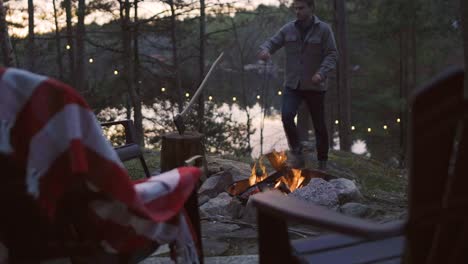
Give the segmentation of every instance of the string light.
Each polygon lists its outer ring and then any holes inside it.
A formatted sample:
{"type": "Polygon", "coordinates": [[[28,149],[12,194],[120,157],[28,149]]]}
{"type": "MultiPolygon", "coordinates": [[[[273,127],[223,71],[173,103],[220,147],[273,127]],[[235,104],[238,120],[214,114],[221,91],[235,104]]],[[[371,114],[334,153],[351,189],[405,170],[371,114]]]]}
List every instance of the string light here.
{"type": "Polygon", "coordinates": [[[68,43],[66,46],[67,51],[68,50],[72,49],[71,48],[71,47],[68,43]]]}
{"type": "Polygon", "coordinates": [[[373,131],[371,130],[373,129],[369,128],[366,130],[370,133],[373,131]]]}
{"type": "Polygon", "coordinates": [[[237,98],[236,97],[232,97],[232,101],[235,101],[233,102],[237,101],[237,98]]]}
{"type": "Polygon", "coordinates": [[[279,97],[280,96],[282,95],[282,91],[280,89],[278,92],[279,97]]]}
{"type": "Polygon", "coordinates": [[[166,90],[165,86],[164,88],[163,86],[161,89],[161,92],[165,92],[166,90]]]}
{"type": "Polygon", "coordinates": [[[211,95],[208,97],[209,101],[212,101],[213,97],[211,95]]]}
{"type": "Polygon", "coordinates": [[[190,97],[190,94],[187,92],[185,95],[187,98],[190,97]]]}
{"type": "Polygon", "coordinates": [[[256,96],[257,100],[260,100],[261,96],[259,95],[256,96]]]}
{"type": "Polygon", "coordinates": [[[335,120],[335,124],[338,125],[339,124],[339,120],[335,120]]]}
{"type": "Polygon", "coordinates": [[[398,123],[402,122],[401,121],[400,117],[399,119],[398,117],[396,121],[398,122],[396,123],[398,123]]]}
{"type": "Polygon", "coordinates": [[[384,125],[383,128],[385,130],[387,130],[388,126],[387,128],[387,125],[384,125]]]}
{"type": "Polygon", "coordinates": [[[94,62],[93,58],[90,58],[89,60],[89,64],[90,62],[91,64],[94,62]]]}
{"type": "Polygon", "coordinates": [[[114,75],[118,75],[119,74],[118,70],[114,70],[114,75]]]}
{"type": "Polygon", "coordinates": [[[353,130],[355,130],[355,126],[351,126],[351,130],[355,131],[353,130]]]}

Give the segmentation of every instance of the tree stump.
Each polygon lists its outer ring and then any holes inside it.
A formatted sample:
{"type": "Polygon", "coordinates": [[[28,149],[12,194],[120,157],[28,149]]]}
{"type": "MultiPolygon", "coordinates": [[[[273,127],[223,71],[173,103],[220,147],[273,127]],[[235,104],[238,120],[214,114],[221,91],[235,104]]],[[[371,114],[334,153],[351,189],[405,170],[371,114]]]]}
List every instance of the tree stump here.
{"type": "MultiPolygon", "coordinates": [[[[161,172],[168,171],[185,165],[185,161],[190,158],[197,155],[203,156],[203,161],[199,161],[194,165],[198,167],[203,167],[206,173],[206,160],[202,134],[195,132],[185,132],[182,136],[176,132],[163,135],[162,139],[161,156],[160,160],[161,172]]],[[[197,186],[185,203],[184,207],[191,222],[191,224],[194,229],[196,235],[197,243],[202,250],[201,229],[200,219],[198,207],[197,186]]],[[[200,263],[203,263],[203,250],[198,252],[200,259],[200,263]]]]}
{"type": "MultiPolygon", "coordinates": [[[[161,173],[185,165],[184,162],[188,159],[196,155],[200,155],[203,156],[203,160],[205,160],[205,153],[203,142],[203,134],[195,132],[186,132],[182,135],[175,132],[163,135],[162,137],[161,160],[161,173]]],[[[202,165],[199,161],[195,166],[201,167],[202,165]]]]}

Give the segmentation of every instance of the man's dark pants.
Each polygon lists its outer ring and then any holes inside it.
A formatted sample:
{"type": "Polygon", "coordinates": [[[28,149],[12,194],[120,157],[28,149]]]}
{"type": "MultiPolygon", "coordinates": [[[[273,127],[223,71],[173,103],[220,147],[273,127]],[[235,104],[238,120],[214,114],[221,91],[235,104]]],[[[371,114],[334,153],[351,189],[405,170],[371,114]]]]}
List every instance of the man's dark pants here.
{"type": "Polygon", "coordinates": [[[282,119],[283,125],[288,141],[293,153],[299,154],[302,148],[299,141],[299,137],[294,119],[297,114],[298,108],[303,99],[304,100],[310,112],[315,132],[317,152],[317,157],[319,161],[324,161],[328,160],[329,142],[328,137],[328,133],[325,120],[325,109],[324,105],[325,95],[325,91],[314,91],[294,90],[286,87],[282,100],[282,119]]]}

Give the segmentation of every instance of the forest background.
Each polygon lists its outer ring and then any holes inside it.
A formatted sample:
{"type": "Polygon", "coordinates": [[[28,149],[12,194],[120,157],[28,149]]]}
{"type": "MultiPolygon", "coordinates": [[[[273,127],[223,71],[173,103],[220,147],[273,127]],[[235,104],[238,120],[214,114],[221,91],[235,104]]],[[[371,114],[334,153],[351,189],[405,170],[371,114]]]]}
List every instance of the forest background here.
{"type": "MultiPolygon", "coordinates": [[[[255,157],[273,147],[286,148],[282,131],[267,134],[269,127],[278,126],[284,68],[284,53],[280,50],[267,65],[256,60],[259,45],[294,17],[289,0],[264,2],[246,1],[124,0],[20,0],[0,0],[0,36],[2,51],[0,59],[3,66],[14,66],[56,78],[75,87],[85,98],[101,121],[129,118],[135,121],[140,143],[149,148],[158,148],[162,134],[175,130],[171,120],[188,102],[212,63],[222,51],[226,53],[223,60],[210,78],[204,92],[191,112],[188,123],[191,129],[201,131],[206,135],[205,144],[209,152],[240,157],[255,157]]],[[[327,121],[333,136],[331,140],[336,149],[348,150],[404,166],[406,138],[407,104],[412,92],[439,72],[452,65],[463,65],[463,36],[459,0],[316,0],[316,15],[333,26],[340,51],[340,64],[330,78],[327,102],[327,121]]],[[[309,124],[301,127],[304,140],[313,140],[308,131],[313,131],[309,124]]],[[[122,140],[121,131],[106,131],[113,140],[122,140]]]]}

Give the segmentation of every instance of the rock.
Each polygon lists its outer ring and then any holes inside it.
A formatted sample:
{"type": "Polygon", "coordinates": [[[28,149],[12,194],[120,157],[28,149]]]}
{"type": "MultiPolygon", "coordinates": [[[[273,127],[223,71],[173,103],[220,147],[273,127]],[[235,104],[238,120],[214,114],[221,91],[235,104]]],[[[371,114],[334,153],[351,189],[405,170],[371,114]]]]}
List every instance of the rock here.
{"type": "MultiPolygon", "coordinates": [[[[239,255],[235,256],[225,256],[209,257],[205,258],[205,264],[257,264],[259,261],[258,255],[239,255]]],[[[142,264],[173,264],[174,262],[168,257],[150,257],[139,263],[142,264]]]]}
{"type": "Polygon", "coordinates": [[[223,234],[223,237],[226,238],[232,238],[251,239],[256,239],[258,235],[257,234],[257,230],[252,228],[243,228],[227,233],[223,234]]]}
{"type": "Polygon", "coordinates": [[[247,179],[251,173],[251,168],[250,164],[245,163],[241,162],[224,159],[214,156],[207,156],[208,170],[208,175],[211,175],[211,173],[216,173],[222,171],[229,171],[233,177],[233,181],[238,181],[243,179],[247,179]]]}
{"type": "Polygon", "coordinates": [[[259,260],[258,255],[239,255],[235,256],[229,256],[211,257],[206,259],[205,263],[208,264],[255,264],[259,263],[259,260]]]}
{"type": "Polygon", "coordinates": [[[358,203],[351,202],[345,204],[340,207],[340,212],[347,215],[357,217],[364,217],[368,216],[371,212],[372,210],[366,205],[358,203]]]}
{"type": "Polygon", "coordinates": [[[216,240],[207,239],[202,241],[204,256],[206,257],[223,255],[229,248],[229,243],[224,242],[216,240]]]}
{"type": "Polygon", "coordinates": [[[206,195],[199,195],[198,200],[199,207],[200,206],[204,204],[210,200],[210,197],[206,195]]]}
{"type": "Polygon", "coordinates": [[[199,195],[205,195],[211,198],[212,198],[216,197],[219,193],[224,192],[226,187],[233,183],[233,177],[230,171],[221,171],[209,177],[202,185],[198,191],[199,195]]]}
{"type": "Polygon", "coordinates": [[[242,213],[241,219],[246,222],[256,224],[257,222],[257,214],[256,209],[251,202],[251,200],[250,198],[255,195],[251,195],[253,196],[250,196],[248,201],[244,207],[242,208],[241,215],[242,213]]]}
{"type": "Polygon", "coordinates": [[[339,202],[340,204],[344,204],[348,202],[352,202],[361,201],[363,197],[359,190],[354,182],[348,179],[342,178],[338,178],[340,179],[334,179],[329,181],[330,184],[336,189],[338,196],[339,202]]]}
{"type": "Polygon", "coordinates": [[[333,185],[326,181],[320,178],[313,178],[309,183],[309,184],[301,188],[297,189],[293,192],[290,195],[306,201],[315,203],[315,204],[323,206],[330,208],[336,208],[338,205],[338,197],[337,192],[333,185]]]}
{"type": "Polygon", "coordinates": [[[208,222],[203,222],[202,224],[202,228],[203,232],[202,236],[208,238],[215,238],[223,236],[225,233],[229,233],[236,230],[240,229],[240,226],[235,224],[228,224],[215,221],[210,221],[208,222]]]}
{"type": "Polygon", "coordinates": [[[228,194],[229,193],[224,192],[222,193],[221,193],[216,197],[212,199],[205,203],[200,207],[201,215],[229,215],[232,213],[228,211],[228,207],[231,202],[233,198],[228,194]]]}
{"type": "Polygon", "coordinates": [[[242,217],[242,213],[244,209],[244,206],[239,199],[235,198],[233,198],[227,208],[228,212],[230,212],[229,216],[234,219],[238,219],[242,217]]]}

